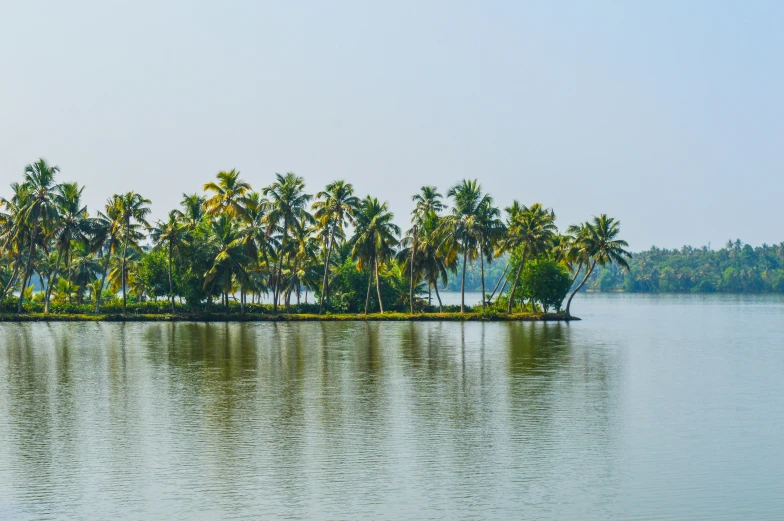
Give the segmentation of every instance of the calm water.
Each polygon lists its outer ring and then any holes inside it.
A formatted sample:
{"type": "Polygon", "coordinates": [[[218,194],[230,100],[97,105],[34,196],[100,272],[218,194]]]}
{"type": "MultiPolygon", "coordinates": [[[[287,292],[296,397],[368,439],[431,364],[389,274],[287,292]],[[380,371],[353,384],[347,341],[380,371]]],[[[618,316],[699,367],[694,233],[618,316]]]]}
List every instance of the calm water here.
{"type": "Polygon", "coordinates": [[[580,296],[573,309],[586,320],[570,324],[347,323],[259,324],[0,324],[0,519],[513,519],[583,519],[764,520],[784,517],[784,299],[773,297],[695,296],[663,297],[580,296]]]}

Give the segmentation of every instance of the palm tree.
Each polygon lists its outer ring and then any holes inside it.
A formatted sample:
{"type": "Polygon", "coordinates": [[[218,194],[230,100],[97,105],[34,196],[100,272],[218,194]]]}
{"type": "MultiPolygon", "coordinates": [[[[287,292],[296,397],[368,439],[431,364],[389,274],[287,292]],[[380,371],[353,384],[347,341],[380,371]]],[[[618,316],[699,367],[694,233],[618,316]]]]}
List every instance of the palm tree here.
{"type": "Polygon", "coordinates": [[[374,273],[380,311],[383,315],[383,304],[380,291],[379,270],[379,261],[383,262],[391,258],[394,254],[394,248],[399,244],[396,236],[400,234],[400,228],[393,223],[394,214],[388,211],[388,205],[385,201],[382,205],[377,199],[367,196],[361,203],[359,211],[356,217],[356,226],[355,233],[351,240],[352,249],[351,254],[352,258],[357,260],[357,268],[361,270],[368,266],[370,272],[365,307],[365,315],[368,311],[370,292],[374,273]]]}
{"type": "Polygon", "coordinates": [[[445,285],[448,281],[448,272],[456,273],[457,257],[453,256],[449,259],[439,253],[439,238],[437,233],[439,224],[439,216],[433,212],[428,215],[424,214],[422,220],[411,229],[403,240],[398,256],[402,269],[408,271],[413,280],[409,280],[409,301],[413,302],[414,281],[422,278],[428,283],[428,293],[433,288],[439,303],[439,310],[443,313],[443,307],[438,288],[439,281],[445,285]]]}
{"type": "Polygon", "coordinates": [[[173,255],[175,251],[180,252],[181,248],[188,245],[187,236],[187,229],[180,219],[180,212],[176,210],[172,210],[169,214],[168,222],[158,221],[155,227],[151,228],[151,237],[154,243],[159,246],[167,243],[169,291],[172,314],[175,312],[173,279],[172,274],[173,255]]]}
{"type": "Polygon", "coordinates": [[[319,303],[319,314],[323,313],[324,301],[328,291],[328,279],[329,267],[337,230],[342,235],[345,222],[353,224],[354,220],[354,215],[360,204],[359,199],[353,195],[353,185],[342,180],[338,180],[328,184],[324,191],[319,192],[316,196],[318,200],[313,203],[314,217],[320,226],[327,231],[326,242],[326,253],[321,293],[319,303]]]}
{"type": "Polygon", "coordinates": [[[132,227],[132,222],[135,221],[137,225],[142,225],[149,228],[149,224],[146,220],[146,216],[151,212],[147,205],[152,204],[149,200],[134,192],[129,192],[114,200],[118,203],[118,211],[123,228],[122,274],[123,310],[124,314],[127,310],[126,279],[126,269],[127,249],[130,236],[135,231],[132,227]]]}
{"type": "Polygon", "coordinates": [[[213,192],[212,196],[204,202],[204,208],[207,215],[214,216],[225,214],[235,218],[240,218],[244,219],[246,215],[245,205],[246,201],[245,194],[251,190],[251,186],[247,183],[240,179],[240,172],[233,169],[230,171],[221,171],[216,175],[218,182],[211,182],[204,184],[203,190],[213,192]]]}
{"type": "MultiPolygon", "coordinates": [[[[425,223],[437,223],[439,217],[438,215],[443,209],[442,196],[434,186],[422,186],[419,193],[411,197],[416,204],[411,217],[412,227],[407,231],[402,243],[403,248],[398,253],[398,257],[405,271],[409,272],[409,299],[410,313],[414,314],[414,286],[423,272],[419,269],[420,258],[424,252],[424,247],[426,243],[421,241],[420,230],[424,231],[425,223]]],[[[441,296],[437,295],[439,300],[441,296]]]]}
{"type": "Polygon", "coordinates": [[[2,253],[7,257],[7,261],[12,270],[0,294],[0,302],[11,291],[16,284],[23,263],[22,258],[26,239],[30,236],[24,217],[24,210],[29,197],[29,190],[26,185],[12,182],[11,186],[13,193],[11,199],[0,199],[0,205],[4,206],[6,211],[0,214],[0,223],[2,227],[2,253]]]}
{"type": "Polygon", "coordinates": [[[570,304],[575,295],[587,281],[597,264],[603,267],[616,263],[628,272],[629,266],[626,259],[631,258],[631,254],[626,250],[628,242],[616,238],[620,232],[620,222],[603,214],[599,216],[593,218],[593,222],[588,222],[584,224],[585,229],[578,237],[579,250],[586,264],[590,261],[590,266],[580,284],[573,290],[568,299],[565,311],[565,316],[570,317],[570,304]]]}
{"type": "Polygon", "coordinates": [[[465,312],[465,279],[468,258],[474,259],[477,255],[477,249],[480,245],[482,236],[480,223],[481,215],[486,212],[488,207],[492,207],[492,199],[489,195],[483,194],[477,180],[464,180],[447,191],[447,196],[453,199],[452,212],[441,220],[440,233],[443,238],[441,253],[448,258],[452,257],[458,253],[462,253],[463,260],[461,286],[461,313],[465,312]]]}
{"type": "Polygon", "coordinates": [[[516,251],[520,257],[520,262],[511,287],[508,300],[507,313],[511,313],[519,280],[527,258],[537,256],[548,250],[557,231],[554,223],[555,215],[552,209],[545,209],[540,203],[536,203],[529,208],[519,205],[516,200],[513,205],[505,209],[509,216],[507,233],[502,247],[508,251],[516,251]]]}
{"type": "Polygon", "coordinates": [[[500,210],[492,205],[492,198],[487,196],[484,204],[479,207],[476,217],[476,224],[475,228],[477,236],[477,241],[479,245],[480,270],[481,276],[482,298],[482,309],[485,310],[487,297],[485,291],[485,282],[484,261],[492,262],[494,249],[496,244],[502,237],[505,230],[502,222],[499,218],[500,214],[500,210]]]}
{"type": "MultiPolygon", "coordinates": [[[[246,267],[250,260],[246,254],[246,248],[236,220],[230,218],[229,214],[224,214],[210,223],[210,237],[216,246],[217,252],[210,269],[205,275],[204,289],[211,288],[217,283],[223,295],[224,306],[228,307],[228,294],[231,293],[233,278],[240,284],[241,292],[243,292],[248,279],[246,267]]],[[[244,312],[244,302],[241,300],[241,312],[244,312]]]]}
{"type": "Polygon", "coordinates": [[[102,275],[96,290],[95,307],[95,313],[99,313],[103,289],[104,289],[110,262],[112,256],[117,255],[120,243],[122,239],[123,227],[122,217],[120,211],[121,206],[120,195],[115,194],[112,198],[108,200],[105,206],[105,213],[98,212],[98,216],[94,221],[95,224],[93,238],[93,250],[99,252],[99,255],[103,257],[102,275]]]}
{"type": "MultiPolygon", "coordinates": [[[[69,283],[72,281],[71,274],[72,263],[71,258],[71,247],[73,243],[87,244],[93,231],[93,222],[89,217],[86,206],[82,204],[82,195],[84,187],[79,187],[77,183],[64,183],[59,186],[55,196],[55,202],[57,209],[57,223],[53,235],[57,254],[57,258],[52,276],[49,281],[57,280],[61,259],[65,259],[68,275],[67,279],[69,283]]],[[[53,285],[50,282],[45,294],[44,303],[44,313],[49,312],[49,300],[53,285]]]]}
{"type": "Polygon", "coordinates": [[[204,217],[204,208],[206,200],[205,198],[198,194],[194,193],[195,194],[184,194],[180,204],[183,209],[181,213],[183,220],[187,225],[189,229],[193,230],[204,217]]]}
{"type": "Polygon", "coordinates": [[[290,172],[284,175],[276,174],[276,181],[262,191],[263,195],[270,199],[263,204],[263,208],[266,212],[265,220],[270,228],[270,233],[274,229],[280,230],[282,235],[278,257],[278,264],[274,280],[273,311],[277,314],[278,302],[281,286],[281,280],[284,256],[288,251],[288,237],[292,231],[296,233],[303,224],[313,220],[312,216],[306,211],[307,203],[312,199],[312,195],[304,193],[304,179],[290,172]]]}
{"type": "MultiPolygon", "coordinates": [[[[22,288],[26,287],[31,275],[32,262],[34,257],[36,241],[40,226],[40,222],[42,218],[47,222],[56,215],[56,209],[54,197],[58,186],[55,182],[55,176],[59,171],[59,167],[49,165],[42,157],[38,162],[25,166],[25,182],[27,193],[27,200],[23,210],[23,219],[30,228],[30,241],[27,261],[23,279],[22,288]]],[[[17,307],[17,312],[21,312],[25,291],[21,291],[17,307]]]]}

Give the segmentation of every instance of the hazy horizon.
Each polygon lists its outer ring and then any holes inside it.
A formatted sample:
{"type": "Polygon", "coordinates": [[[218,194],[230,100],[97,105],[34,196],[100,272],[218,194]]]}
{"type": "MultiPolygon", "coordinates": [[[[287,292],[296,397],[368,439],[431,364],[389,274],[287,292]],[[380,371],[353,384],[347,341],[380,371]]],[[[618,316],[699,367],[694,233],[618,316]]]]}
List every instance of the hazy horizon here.
{"type": "Polygon", "coordinates": [[[711,245],[715,248],[736,237],[753,245],[781,243],[784,211],[777,198],[783,187],[784,79],[777,50],[784,48],[784,5],[766,1],[749,5],[703,2],[628,5],[608,2],[570,3],[568,10],[551,5],[426,3],[404,2],[381,6],[352,1],[329,7],[315,2],[287,5],[251,2],[139,2],[116,6],[80,0],[68,3],[27,2],[6,6],[0,24],[0,69],[5,80],[0,85],[0,195],[8,196],[10,182],[20,181],[24,166],[42,156],[61,167],[60,180],[84,183],[87,204],[93,212],[113,193],[135,190],[151,200],[154,220],[177,206],[183,192],[196,192],[220,170],[238,169],[257,190],[272,182],[275,172],[293,171],[304,177],[311,194],[338,177],[353,183],[359,196],[369,194],[388,201],[401,227],[408,223],[412,195],[424,184],[437,185],[442,193],[462,178],[477,178],[501,208],[517,199],[526,204],[540,202],[555,209],[561,229],[603,212],[619,219],[631,249],[711,245]]]}

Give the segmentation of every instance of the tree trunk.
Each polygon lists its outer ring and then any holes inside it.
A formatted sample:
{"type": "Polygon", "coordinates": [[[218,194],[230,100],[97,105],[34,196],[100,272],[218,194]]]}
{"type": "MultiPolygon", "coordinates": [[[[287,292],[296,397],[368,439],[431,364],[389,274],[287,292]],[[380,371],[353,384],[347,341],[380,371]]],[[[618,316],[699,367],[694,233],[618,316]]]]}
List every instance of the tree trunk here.
{"type": "Polygon", "coordinates": [[[521,274],[523,268],[525,263],[525,256],[523,253],[521,260],[520,265],[518,269],[513,283],[511,289],[508,300],[507,314],[511,314],[512,310],[515,292],[517,288],[521,274]]]}
{"type": "Polygon", "coordinates": [[[121,261],[121,280],[123,296],[123,314],[127,313],[127,305],[126,282],[126,262],[127,248],[129,229],[129,220],[126,224],[123,251],[123,255],[121,261]]]}
{"type": "Polygon", "coordinates": [[[372,264],[369,270],[369,275],[367,291],[366,296],[365,311],[365,315],[368,315],[369,300],[373,277],[373,273],[372,264]]]}
{"type": "Polygon", "coordinates": [[[594,260],[590,267],[585,276],[581,282],[570,295],[565,309],[565,315],[567,318],[571,318],[570,311],[570,305],[573,299],[576,294],[583,286],[587,281],[592,272],[596,264],[594,260]]]}
{"type": "Polygon", "coordinates": [[[174,293],[173,287],[172,266],[172,259],[173,247],[171,239],[169,239],[168,273],[170,294],[171,310],[172,314],[176,313],[175,312],[174,293]]]}
{"type": "Polygon", "coordinates": [[[414,286],[415,256],[417,245],[417,238],[418,228],[415,224],[412,229],[412,234],[413,238],[411,251],[410,266],[410,293],[409,297],[410,301],[410,313],[413,314],[414,312],[414,286]]]}
{"type": "Polygon", "coordinates": [[[61,250],[58,249],[58,253],[55,268],[51,277],[50,275],[48,286],[45,293],[44,313],[49,313],[49,307],[51,294],[54,280],[56,280],[61,260],[61,250]]]}
{"type": "Polygon", "coordinates": [[[461,285],[461,314],[464,313],[465,289],[466,266],[467,262],[467,251],[464,247],[463,258],[462,278],[461,285]]]}
{"type": "Polygon", "coordinates": [[[443,313],[443,307],[439,292],[437,287],[437,283],[432,287],[434,287],[439,304],[439,312],[442,313],[443,313]]]}
{"type": "Polygon", "coordinates": [[[240,287],[240,308],[241,314],[245,314],[245,305],[244,292],[244,288],[242,284],[240,287]]]}
{"type": "Polygon", "coordinates": [[[384,313],[382,300],[380,290],[379,277],[378,260],[376,257],[375,262],[375,272],[376,286],[379,304],[380,312],[382,314],[384,313]]]}
{"type": "Polygon", "coordinates": [[[8,283],[0,294],[0,303],[5,299],[5,297],[15,284],[19,274],[19,266],[21,262],[21,256],[18,256],[16,261],[14,264],[14,269],[8,283]]]}
{"type": "Polygon", "coordinates": [[[327,293],[328,281],[328,274],[329,266],[334,239],[334,225],[330,233],[328,249],[327,254],[325,261],[325,266],[322,286],[322,290],[321,295],[319,301],[319,314],[322,314],[324,305],[323,304],[327,293]]]}
{"type": "Polygon", "coordinates": [[[23,301],[25,288],[29,279],[31,266],[34,253],[35,239],[37,238],[38,218],[40,207],[36,207],[36,209],[33,220],[33,228],[31,234],[31,242],[28,254],[28,257],[21,290],[18,302],[17,313],[21,313],[22,309],[22,303],[23,301]]]}
{"type": "Polygon", "coordinates": [[[282,275],[282,267],[287,237],[287,224],[284,219],[284,226],[283,235],[281,243],[280,253],[279,257],[277,273],[274,286],[273,299],[273,313],[277,313],[278,305],[278,299],[280,287],[280,279],[282,275]]]}
{"type": "MultiPolygon", "coordinates": [[[[505,277],[507,272],[510,265],[510,262],[508,262],[503,272],[501,277],[499,279],[491,295],[488,300],[488,302],[491,302],[493,297],[494,297],[496,292],[501,284],[501,282],[505,280],[505,277]]],[[[503,292],[503,287],[502,290],[503,292]]]]}
{"type": "Polygon", "coordinates": [[[102,276],[100,284],[96,296],[95,309],[95,313],[98,313],[104,285],[107,275],[111,254],[111,244],[107,253],[103,268],[102,276]]]}
{"type": "Polygon", "coordinates": [[[483,247],[484,246],[480,245],[480,268],[481,272],[482,302],[482,311],[485,312],[486,301],[485,288],[484,265],[483,247]]]}
{"type": "Polygon", "coordinates": [[[69,305],[72,304],[71,289],[72,291],[71,282],[72,277],[71,264],[71,260],[72,260],[71,256],[70,247],[67,248],[65,254],[67,277],[68,286],[67,287],[67,293],[68,301],[69,305]]]}

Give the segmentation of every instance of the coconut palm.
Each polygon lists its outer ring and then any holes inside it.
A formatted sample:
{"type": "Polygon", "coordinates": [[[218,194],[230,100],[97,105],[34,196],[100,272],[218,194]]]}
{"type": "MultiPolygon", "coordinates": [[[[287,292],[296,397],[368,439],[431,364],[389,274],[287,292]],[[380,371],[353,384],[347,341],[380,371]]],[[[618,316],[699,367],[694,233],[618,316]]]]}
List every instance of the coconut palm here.
{"type": "MultiPolygon", "coordinates": [[[[59,271],[61,260],[65,260],[68,282],[72,281],[71,273],[72,261],[71,248],[74,243],[87,244],[93,231],[93,222],[89,217],[86,205],[82,205],[82,195],[85,187],[79,187],[77,183],[63,183],[58,188],[55,194],[55,203],[57,211],[53,233],[53,240],[57,255],[53,273],[50,277],[50,281],[56,280],[59,275],[59,271]]],[[[49,301],[52,288],[51,281],[44,296],[44,313],[49,312],[49,301]]]]}
{"type": "Polygon", "coordinates": [[[365,307],[365,315],[368,311],[370,291],[372,285],[373,275],[375,275],[376,286],[380,312],[383,313],[383,304],[380,291],[379,270],[379,264],[393,257],[395,248],[398,244],[397,236],[400,232],[400,228],[393,223],[394,214],[389,212],[387,203],[379,203],[378,199],[367,196],[361,203],[359,211],[356,216],[356,224],[355,233],[351,240],[351,257],[357,261],[357,268],[361,270],[367,267],[369,271],[369,276],[365,307]]]}
{"type": "Polygon", "coordinates": [[[251,191],[251,186],[247,183],[240,179],[240,172],[233,169],[227,172],[223,170],[216,175],[217,182],[210,182],[205,184],[203,188],[206,191],[213,192],[212,196],[204,202],[204,208],[207,215],[213,216],[217,216],[225,214],[231,217],[245,219],[246,215],[245,205],[247,192],[251,191]]]}
{"type": "MultiPolygon", "coordinates": [[[[24,185],[26,185],[27,197],[22,213],[23,219],[30,229],[30,240],[27,260],[22,283],[22,288],[26,287],[32,273],[31,269],[35,251],[36,242],[40,228],[41,221],[48,222],[56,215],[56,208],[54,197],[58,187],[55,181],[56,174],[60,171],[58,167],[50,165],[42,158],[38,162],[26,165],[24,185]]],[[[20,292],[17,308],[17,312],[21,312],[24,292],[20,292]]]]}
{"type": "Polygon", "coordinates": [[[461,313],[465,312],[465,278],[468,259],[476,259],[478,249],[482,241],[481,224],[482,214],[486,213],[486,209],[492,206],[492,199],[488,194],[483,194],[477,180],[464,180],[450,189],[447,194],[453,201],[452,212],[441,220],[439,233],[443,239],[440,249],[442,255],[449,259],[462,252],[461,305],[461,313]]]}
{"type": "Polygon", "coordinates": [[[2,253],[12,271],[2,287],[0,295],[0,302],[11,291],[16,284],[23,264],[23,252],[25,248],[25,242],[29,236],[29,229],[24,219],[24,209],[29,197],[29,190],[26,185],[12,182],[11,187],[13,195],[10,199],[0,198],[0,203],[4,211],[0,213],[0,225],[2,245],[2,253]]]}
{"type": "MultiPolygon", "coordinates": [[[[129,192],[114,199],[123,227],[123,249],[121,258],[122,262],[122,275],[121,280],[126,282],[127,278],[126,265],[128,243],[133,233],[139,233],[141,232],[133,227],[142,225],[149,229],[149,224],[146,220],[146,216],[151,212],[148,206],[151,201],[134,192],[129,192]]],[[[127,309],[127,289],[124,282],[122,286],[123,298],[123,312],[125,313],[127,309]]]]}
{"type": "Polygon", "coordinates": [[[565,312],[566,317],[570,317],[570,304],[575,295],[587,281],[597,264],[603,267],[616,263],[628,272],[629,266],[626,259],[631,258],[631,254],[626,250],[628,242],[616,238],[620,232],[620,222],[603,214],[584,224],[584,230],[577,237],[577,244],[586,266],[589,266],[581,282],[571,293],[567,301],[565,312]]]}
{"type": "Polygon", "coordinates": [[[529,208],[519,205],[516,200],[513,205],[505,209],[509,217],[508,222],[507,233],[502,246],[506,251],[515,252],[519,255],[520,262],[512,283],[507,306],[507,313],[511,313],[515,298],[515,294],[523,268],[527,259],[541,254],[547,251],[550,247],[557,231],[554,223],[555,215],[552,209],[545,209],[540,203],[536,203],[529,208]]]}
{"type": "Polygon", "coordinates": [[[318,200],[313,203],[314,217],[316,221],[327,233],[325,237],[326,244],[325,251],[326,251],[322,287],[319,303],[319,315],[323,312],[324,303],[328,290],[328,276],[330,262],[337,230],[341,236],[344,230],[344,226],[346,222],[353,224],[354,215],[358,208],[360,203],[359,199],[353,195],[353,185],[342,180],[338,180],[328,184],[323,191],[319,192],[316,196],[318,200]]]}
{"type": "Polygon", "coordinates": [[[304,193],[304,179],[291,172],[284,175],[276,173],[276,181],[262,191],[263,195],[269,199],[263,204],[263,208],[266,213],[264,220],[270,228],[270,233],[274,230],[279,230],[281,234],[280,248],[278,253],[277,268],[274,277],[273,304],[273,311],[277,314],[278,298],[281,288],[281,280],[284,257],[289,252],[288,238],[293,231],[295,235],[304,223],[312,222],[313,218],[306,210],[308,202],[312,199],[312,195],[304,193]]]}
{"type": "Polygon", "coordinates": [[[95,313],[99,312],[102,295],[105,285],[112,256],[117,255],[122,242],[123,224],[120,209],[121,205],[119,195],[115,195],[105,204],[105,213],[98,212],[98,217],[94,220],[93,241],[93,250],[103,257],[102,274],[97,287],[95,302],[95,313]]]}
{"type": "Polygon", "coordinates": [[[172,272],[173,256],[175,252],[180,253],[181,249],[188,245],[187,234],[187,227],[180,219],[180,212],[176,210],[169,211],[168,222],[158,221],[150,231],[151,240],[158,246],[165,246],[167,250],[168,264],[168,271],[169,293],[172,313],[175,313],[174,300],[174,292],[172,272]]]}
{"type": "MultiPolygon", "coordinates": [[[[246,268],[250,263],[239,227],[236,221],[227,214],[223,214],[210,223],[210,239],[213,243],[217,251],[209,271],[205,274],[204,289],[213,288],[217,284],[223,295],[224,306],[228,307],[228,296],[231,292],[234,279],[239,283],[241,293],[249,280],[246,268]]],[[[241,312],[244,312],[244,303],[241,299],[241,312]]]]}
{"type": "Polygon", "coordinates": [[[191,230],[195,229],[204,216],[204,206],[207,199],[198,194],[187,194],[183,193],[183,197],[180,203],[182,209],[181,214],[182,220],[187,226],[191,230]]]}
{"type": "Polygon", "coordinates": [[[410,312],[414,314],[414,288],[419,279],[423,275],[423,271],[419,269],[419,265],[424,250],[425,243],[422,239],[420,230],[424,231],[425,223],[438,223],[439,214],[443,209],[442,196],[434,186],[422,186],[419,193],[411,197],[416,204],[411,217],[412,226],[407,232],[401,243],[402,248],[398,253],[398,258],[403,266],[403,270],[408,272],[409,280],[409,300],[410,312]]]}

